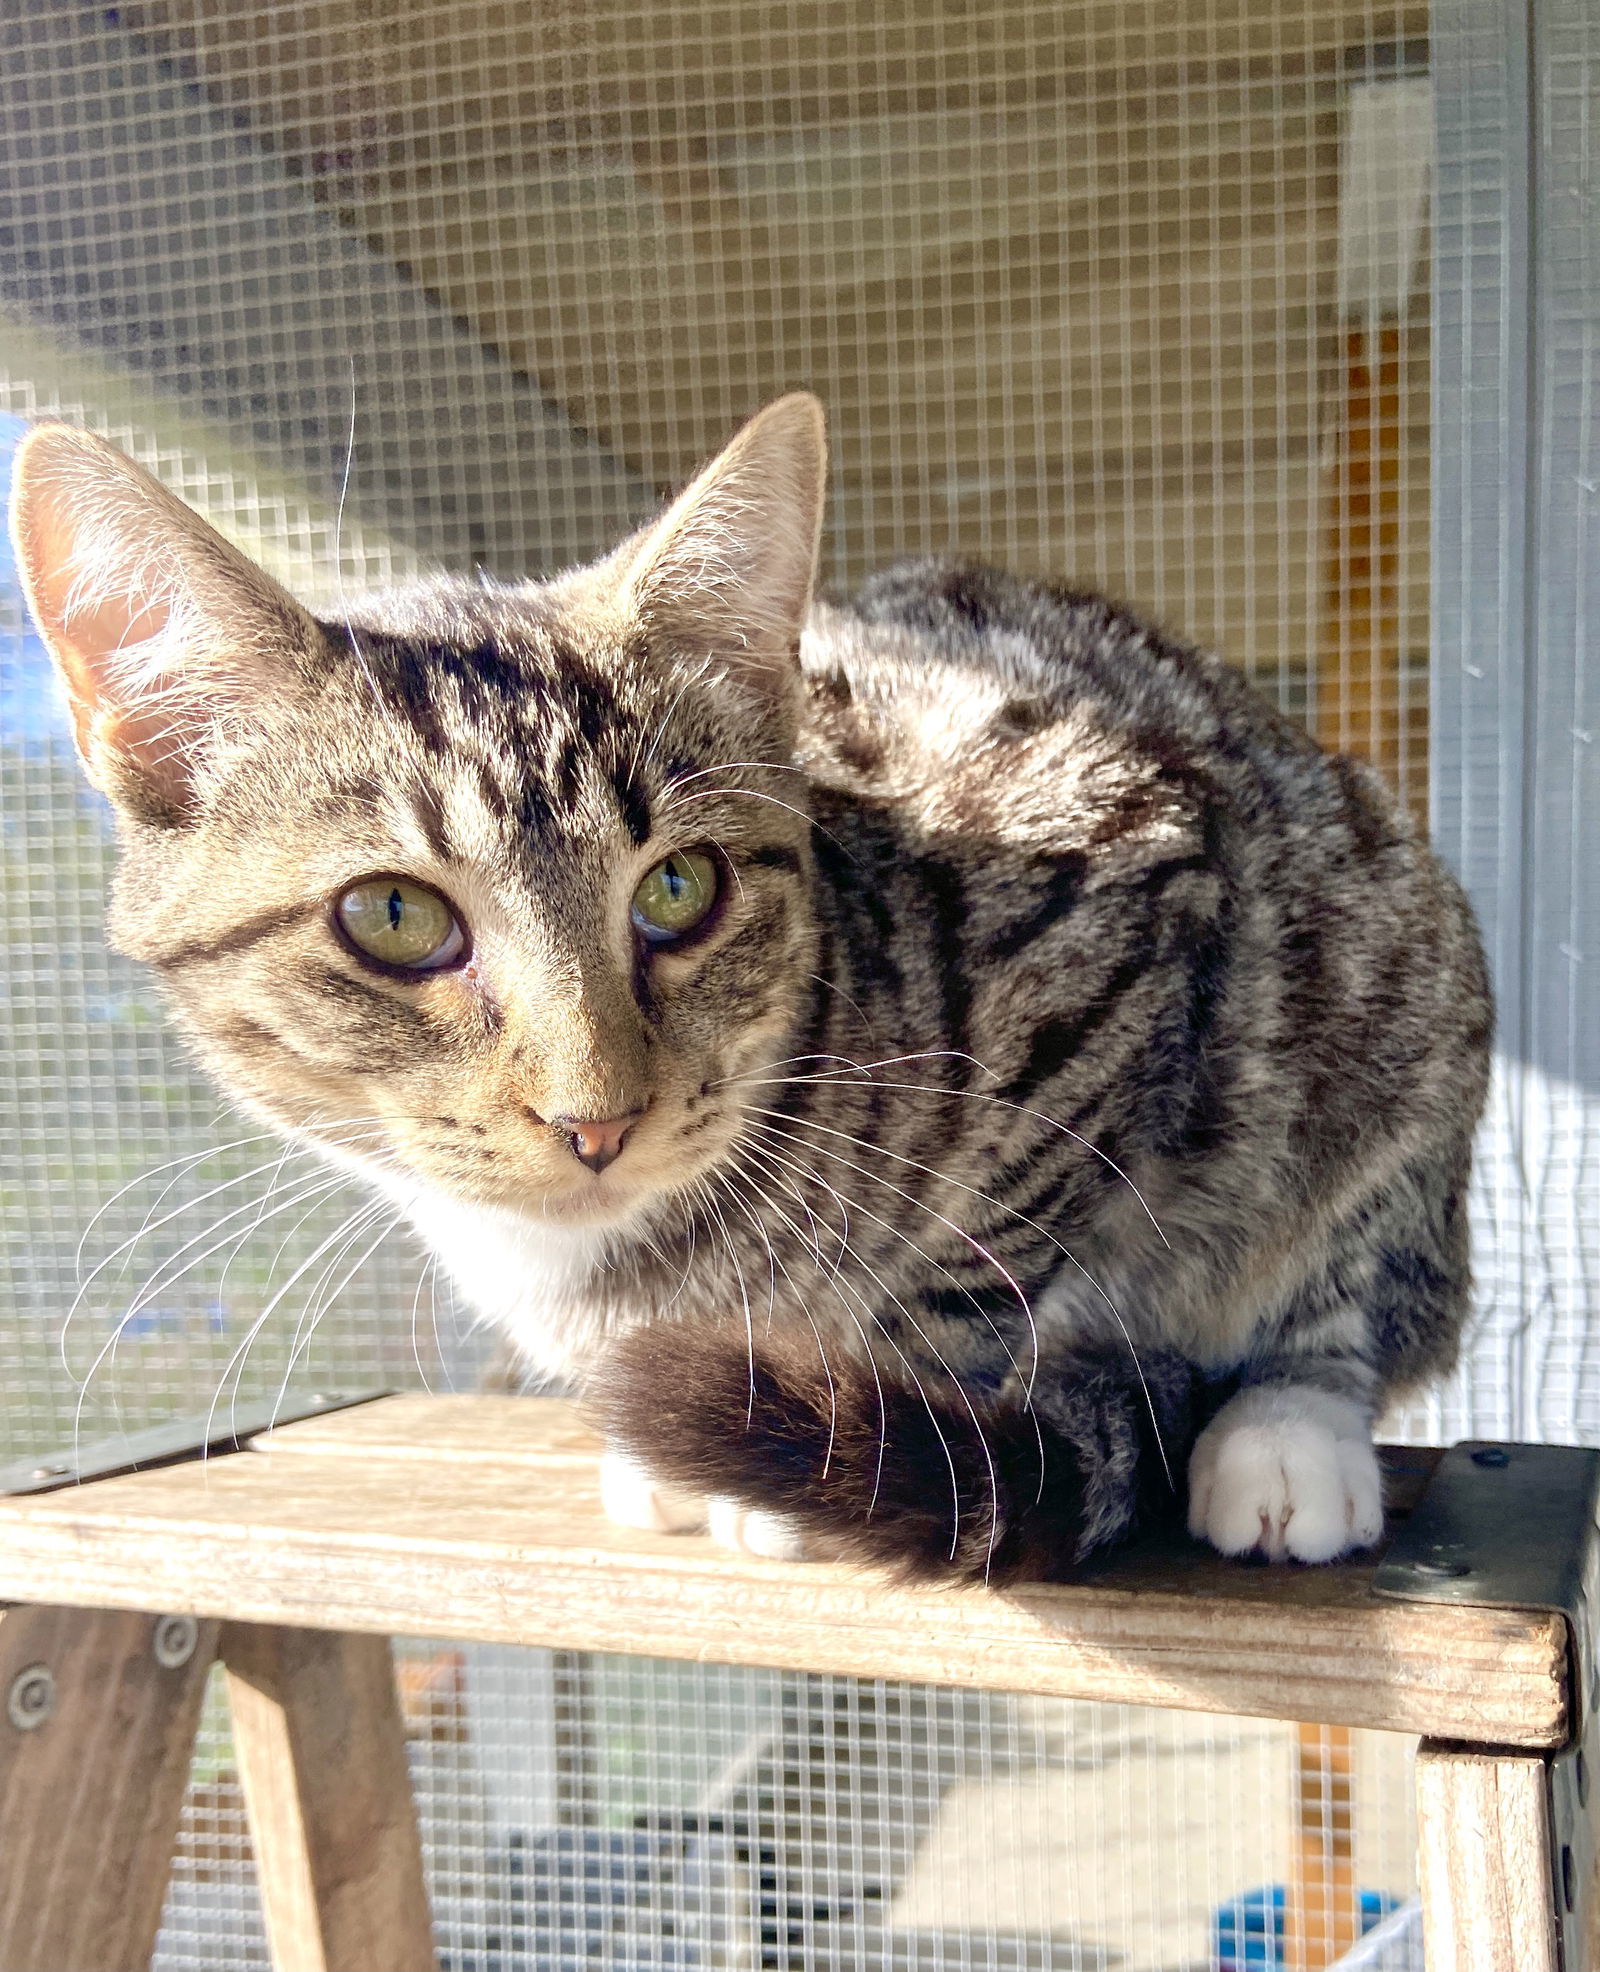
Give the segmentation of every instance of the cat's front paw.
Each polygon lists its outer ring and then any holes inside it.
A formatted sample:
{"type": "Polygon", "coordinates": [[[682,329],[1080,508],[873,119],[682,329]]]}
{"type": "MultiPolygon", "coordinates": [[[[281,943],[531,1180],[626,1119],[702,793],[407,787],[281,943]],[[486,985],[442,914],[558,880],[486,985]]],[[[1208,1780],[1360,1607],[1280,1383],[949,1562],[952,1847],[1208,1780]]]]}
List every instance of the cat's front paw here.
{"type": "Polygon", "coordinates": [[[777,1513],[745,1507],[727,1497],[710,1498],[674,1488],[657,1479],[642,1462],[623,1452],[607,1449],[600,1462],[600,1490],[603,1509],[610,1520],[625,1527],[657,1533],[707,1532],[720,1544],[736,1552],[771,1559],[797,1561],[806,1558],[805,1544],[795,1521],[777,1513]]]}
{"type": "Polygon", "coordinates": [[[807,1559],[806,1545],[796,1521],[790,1517],[765,1510],[750,1509],[727,1497],[714,1497],[709,1501],[708,1530],[714,1540],[737,1552],[775,1560],[800,1561],[807,1559]]]}
{"type": "Polygon", "coordinates": [[[1246,1388],[1228,1402],[1198,1438],[1190,1461],[1188,1526],[1191,1534],[1231,1556],[1260,1550],[1268,1559],[1325,1562],[1379,1540],[1383,1527],[1381,1479],[1365,1413],[1347,1399],[1304,1385],[1271,1385],[1246,1388]]]}
{"type": "Polygon", "coordinates": [[[654,1478],[645,1466],[628,1454],[608,1449],[600,1460],[600,1490],[603,1509],[611,1522],[627,1527],[661,1534],[702,1531],[707,1525],[707,1503],[702,1497],[672,1488],[654,1478]]]}

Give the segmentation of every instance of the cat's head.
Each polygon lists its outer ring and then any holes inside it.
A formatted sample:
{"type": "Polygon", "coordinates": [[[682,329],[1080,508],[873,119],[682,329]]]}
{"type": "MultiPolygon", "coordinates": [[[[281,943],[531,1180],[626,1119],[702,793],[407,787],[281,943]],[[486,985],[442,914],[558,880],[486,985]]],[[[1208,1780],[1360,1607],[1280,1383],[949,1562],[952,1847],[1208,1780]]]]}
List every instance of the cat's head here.
{"type": "Polygon", "coordinates": [[[345,623],[320,623],[155,481],[99,438],[63,424],[37,427],[18,454],[12,522],[29,603],[64,682],[85,769],[116,809],[123,849],[110,922],[116,946],[152,968],[217,1079],[277,1124],[356,1158],[387,1182],[574,1226],[617,1224],[717,1163],[736,1127],[728,1078],[773,1057],[806,990],[813,941],[804,781],[788,768],[800,697],[798,643],[812,588],[824,477],[823,417],[815,398],[794,394],[762,412],[654,524],[596,566],[513,588],[444,581],[354,604],[345,623]]]}

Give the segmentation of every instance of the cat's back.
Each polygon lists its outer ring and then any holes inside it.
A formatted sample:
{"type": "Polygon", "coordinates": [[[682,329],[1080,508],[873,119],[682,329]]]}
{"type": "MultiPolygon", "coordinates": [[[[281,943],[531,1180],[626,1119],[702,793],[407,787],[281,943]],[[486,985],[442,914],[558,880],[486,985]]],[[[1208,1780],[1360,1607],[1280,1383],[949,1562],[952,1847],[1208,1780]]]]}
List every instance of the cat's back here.
{"type": "Polygon", "coordinates": [[[972,563],[930,558],[897,563],[876,576],[848,604],[817,607],[801,649],[810,695],[803,740],[804,764],[822,785],[898,808],[911,828],[922,814],[993,827],[1008,841],[1028,832],[1041,854],[1153,836],[1169,850],[1174,831],[1206,830],[1207,817],[1263,822],[1267,836],[1292,812],[1298,836],[1359,820],[1369,835],[1401,826],[1393,802],[1373,776],[1330,756],[1219,660],[1162,633],[1102,596],[972,563]]]}
{"type": "Polygon", "coordinates": [[[802,649],[810,696],[800,752],[824,823],[852,849],[850,881],[905,888],[904,871],[930,859],[962,876],[964,922],[989,952],[1016,948],[1009,924],[1019,911],[1035,933],[1048,926],[1041,900],[1065,899],[1047,939],[1051,952],[1120,950],[1121,941],[1169,919],[1180,954],[1221,938],[1232,998],[1260,1003],[1260,1023],[1305,1054],[1360,1052],[1395,1069],[1437,1054],[1441,1038],[1480,1079],[1489,1004],[1481,950],[1467,901],[1392,793],[1369,767],[1323,749],[1220,660],[1165,635],[1106,598],[976,565],[932,559],[898,564],[872,580],[848,606],[818,608],[802,649]]]}

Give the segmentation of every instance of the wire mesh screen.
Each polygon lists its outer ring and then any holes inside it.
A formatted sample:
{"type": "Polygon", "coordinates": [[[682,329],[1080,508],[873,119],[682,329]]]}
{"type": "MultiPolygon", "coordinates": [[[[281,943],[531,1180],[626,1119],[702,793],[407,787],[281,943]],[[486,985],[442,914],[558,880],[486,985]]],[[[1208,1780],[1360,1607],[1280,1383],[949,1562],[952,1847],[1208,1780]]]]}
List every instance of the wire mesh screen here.
{"type": "MultiPolygon", "coordinates": [[[[415,1642],[401,1659],[401,1682],[442,1964],[453,1972],[592,1966],[629,1968],[1028,1968],[1064,1972],[1286,1965],[1284,1888],[1296,1871],[1304,1749],[1293,1725],[663,1662],[415,1642]]],[[[160,1969],[266,1964],[237,1783],[228,1767],[223,1714],[208,1715],[156,1963],[160,1969]]],[[[1398,1971],[1421,1963],[1404,1922],[1414,1888],[1408,1742],[1392,1734],[1356,1733],[1340,1812],[1351,1824],[1358,1929],[1390,1925],[1399,1943],[1368,1962],[1398,1971]]],[[[1328,1964],[1337,1955],[1315,1932],[1301,1938],[1303,1964],[1328,1964]]]]}
{"type": "MultiPolygon", "coordinates": [[[[536,572],[607,545],[769,395],[807,385],[828,400],[835,446],[827,573],[847,585],[898,552],[955,549],[1105,588],[1224,653],[1323,737],[1376,760],[1470,878],[1495,953],[1505,1050],[1479,1184],[1481,1325],[1458,1382],[1402,1428],[1600,1435],[1589,1322],[1596,1209],[1587,987],[1597,861],[1575,856],[1592,755],[1584,655],[1592,581],[1594,244],[1575,194],[1597,35],[1578,0],[1546,8],[1532,56],[1512,9],[1331,0],[986,0],[978,6],[705,4],[145,0],[116,8],[16,0],[0,25],[0,439],[43,411],[105,429],[315,607],[428,567],[536,572]],[[1516,228],[1537,192],[1573,232],[1541,288],[1516,228]],[[1544,78],[1542,188],[1522,180],[1532,76],[1544,78]],[[1528,511],[1542,501],[1550,562],[1526,564],[1528,511]],[[1538,348],[1515,326],[1537,301],[1538,348]]],[[[1291,1726],[981,1699],[817,1679],[411,1645],[402,1672],[445,1958],[459,1968],[595,1964],[1211,1966],[1331,1962],[1410,1890],[1403,1746],[1310,1743],[1291,1726]],[[1340,1854],[1340,1909],[1318,1944],[1280,1943],[1282,1894],[1311,1851],[1340,1854]]],[[[7,1127],[0,1141],[0,1440],[13,1454],[222,1404],[373,1383],[471,1386],[488,1344],[382,1219],[238,1120],[186,1064],[143,979],[101,945],[108,843],[8,572],[0,588],[0,793],[7,1127]]],[[[221,1703],[209,1710],[159,1957],[165,1967],[263,1962],[221,1703]]]]}

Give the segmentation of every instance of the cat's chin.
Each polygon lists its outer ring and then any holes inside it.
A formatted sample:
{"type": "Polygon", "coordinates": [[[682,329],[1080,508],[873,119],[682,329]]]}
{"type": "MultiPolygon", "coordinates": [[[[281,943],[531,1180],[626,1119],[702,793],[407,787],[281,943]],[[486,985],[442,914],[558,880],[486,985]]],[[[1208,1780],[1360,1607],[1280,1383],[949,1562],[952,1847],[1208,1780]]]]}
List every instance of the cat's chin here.
{"type": "Polygon", "coordinates": [[[608,1181],[604,1176],[591,1185],[556,1195],[503,1203],[499,1209],[512,1213],[532,1224],[565,1228],[622,1229],[649,1203],[654,1192],[636,1184],[608,1181]]]}

